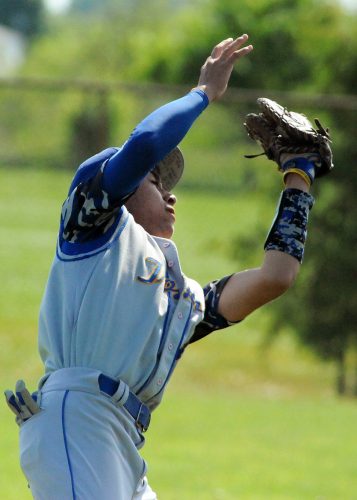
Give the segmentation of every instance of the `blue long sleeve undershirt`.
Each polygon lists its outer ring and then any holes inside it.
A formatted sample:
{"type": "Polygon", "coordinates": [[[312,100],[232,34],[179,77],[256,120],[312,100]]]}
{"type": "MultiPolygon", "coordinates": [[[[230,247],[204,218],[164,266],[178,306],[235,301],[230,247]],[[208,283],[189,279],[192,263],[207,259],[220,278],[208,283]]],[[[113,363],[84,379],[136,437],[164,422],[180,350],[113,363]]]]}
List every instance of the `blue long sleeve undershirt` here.
{"type": "Polygon", "coordinates": [[[63,203],[60,228],[60,246],[65,242],[66,251],[73,252],[70,248],[72,243],[76,243],[77,248],[76,252],[81,250],[77,246],[88,242],[92,245],[98,246],[109,238],[115,229],[115,222],[118,218],[120,208],[125,202],[128,196],[134,192],[148,172],[176,146],[180,143],[194,122],[209,103],[208,98],[205,93],[199,90],[194,90],[186,95],[159,108],[144,119],[135,129],[124,145],[120,148],[115,147],[109,148],[86,160],[78,169],[71,184],[67,200],[63,203]]]}
{"type": "Polygon", "coordinates": [[[122,148],[110,158],[105,168],[103,178],[103,187],[112,200],[118,200],[123,198],[134,191],[148,172],[176,146],[181,142],[197,118],[207,106],[209,102],[205,93],[199,90],[194,90],[186,95],[159,108],[146,117],[134,130],[129,138],[122,148]]]}

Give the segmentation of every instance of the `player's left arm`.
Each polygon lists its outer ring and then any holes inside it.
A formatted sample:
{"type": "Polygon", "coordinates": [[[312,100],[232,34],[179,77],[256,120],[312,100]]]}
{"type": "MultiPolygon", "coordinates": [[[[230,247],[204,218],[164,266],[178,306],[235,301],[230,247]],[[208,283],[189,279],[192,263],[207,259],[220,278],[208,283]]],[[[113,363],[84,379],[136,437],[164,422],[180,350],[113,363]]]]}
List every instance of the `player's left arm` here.
{"type": "Polygon", "coordinates": [[[255,310],[267,303],[277,298],[291,287],[299,271],[303,257],[309,211],[313,202],[312,196],[308,194],[309,187],[298,174],[290,174],[286,180],[286,187],[279,201],[278,210],[264,246],[266,250],[261,266],[256,268],[239,272],[211,282],[204,287],[205,303],[205,313],[203,321],[198,324],[192,337],[190,343],[197,341],[214,331],[222,329],[239,322],[255,310]]]}
{"type": "Polygon", "coordinates": [[[283,173],[285,188],[279,201],[277,213],[264,246],[266,252],[261,267],[233,275],[222,292],[217,311],[229,321],[241,320],[258,308],[283,294],[293,283],[298,273],[303,259],[309,213],[314,203],[314,199],[309,193],[310,188],[316,178],[326,175],[333,169],[331,143],[328,129],[324,129],[319,121],[315,119],[316,130],[304,115],[289,111],[273,101],[263,98],[257,100],[263,113],[247,115],[245,125],[250,137],[259,143],[267,157],[278,164],[278,170],[283,173]]]}
{"type": "Polygon", "coordinates": [[[310,188],[316,178],[326,175],[333,169],[331,143],[328,129],[324,129],[319,121],[315,118],[316,130],[304,115],[289,111],[273,101],[261,97],[258,101],[263,113],[247,115],[245,125],[249,136],[258,142],[266,156],[278,164],[278,170],[283,173],[285,188],[280,198],[276,215],[264,245],[265,255],[260,267],[233,274],[229,279],[219,280],[205,290],[206,313],[203,320],[196,329],[191,341],[198,340],[212,331],[223,328],[243,319],[256,309],[277,298],[290,288],[298,273],[303,259],[309,213],[314,203],[314,199],[309,193],[310,188]]]}
{"type": "Polygon", "coordinates": [[[218,306],[218,312],[230,322],[235,322],[243,319],[255,310],[280,296],[292,286],[299,271],[303,257],[309,212],[313,202],[312,196],[308,194],[309,186],[298,174],[291,173],[286,180],[286,187],[279,201],[278,210],[265,244],[266,251],[261,266],[234,274],[227,283],[222,292],[218,306]]]}

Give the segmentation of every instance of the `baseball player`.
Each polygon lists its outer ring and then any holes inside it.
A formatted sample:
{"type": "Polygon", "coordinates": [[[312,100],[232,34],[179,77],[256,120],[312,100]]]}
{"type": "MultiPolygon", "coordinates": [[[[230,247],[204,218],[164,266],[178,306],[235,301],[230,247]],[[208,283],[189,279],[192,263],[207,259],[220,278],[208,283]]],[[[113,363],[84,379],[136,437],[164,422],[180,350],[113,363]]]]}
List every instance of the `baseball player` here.
{"type": "Polygon", "coordinates": [[[176,198],[171,192],[183,172],[183,157],[177,146],[209,103],[219,99],[226,90],[234,64],[253,50],[246,34],[235,39],[229,38],[216,45],[201,69],[198,85],[186,95],[154,111],[139,124],[121,148],[112,147],[85,161],[77,170],[62,208],[57,248],[41,306],[39,329],[39,349],[45,368],[37,394],[31,397],[21,380],[17,383],[16,394],[6,391],[7,400],[20,426],[20,449],[21,465],[35,499],[44,500],[132,500],[148,500],[157,498],[146,480],[146,464],[138,452],[144,443],[143,434],[149,427],[151,413],[160,402],[167,383],[178,360],[187,346],[212,332],[240,321],[257,308],[280,295],[291,285],[298,271],[303,254],[308,213],[313,201],[308,189],[321,165],[318,148],[314,146],[308,153],[283,147],[274,120],[282,122],[285,111],[270,100],[262,100],[263,114],[247,116],[247,132],[262,145],[267,155],[276,161],[284,174],[285,188],[279,202],[279,208],[265,245],[266,250],[262,266],[213,281],[203,288],[183,274],[172,237],[174,231],[176,198]]]}

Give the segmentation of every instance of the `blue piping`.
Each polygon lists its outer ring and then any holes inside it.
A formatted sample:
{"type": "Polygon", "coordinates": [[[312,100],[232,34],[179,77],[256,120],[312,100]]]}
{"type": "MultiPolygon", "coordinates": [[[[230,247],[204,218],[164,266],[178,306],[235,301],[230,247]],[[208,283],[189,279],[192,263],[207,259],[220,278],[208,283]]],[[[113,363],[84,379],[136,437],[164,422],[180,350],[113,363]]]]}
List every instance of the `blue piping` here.
{"type": "Polygon", "coordinates": [[[163,327],[163,332],[158,351],[159,355],[161,355],[163,345],[166,339],[167,335],[168,325],[168,321],[170,313],[172,299],[171,298],[171,294],[170,292],[167,294],[168,298],[168,306],[167,310],[163,327]]]}
{"type": "Polygon", "coordinates": [[[175,354],[174,360],[171,366],[167,376],[164,383],[162,387],[153,397],[155,397],[163,391],[167,384],[169,380],[177,361],[180,358],[181,354],[181,348],[182,342],[184,338],[191,318],[191,314],[193,306],[192,302],[191,304],[190,311],[188,318],[186,322],[182,336],[180,340],[179,345],[175,354]]]}
{"type": "Polygon", "coordinates": [[[170,314],[171,304],[171,294],[170,292],[167,294],[168,298],[168,306],[165,318],[163,327],[163,331],[159,346],[157,358],[155,365],[147,380],[144,383],[136,393],[140,393],[151,381],[155,374],[156,369],[160,361],[161,356],[162,352],[162,348],[165,340],[167,336],[167,332],[168,320],[170,314]]]}
{"type": "Polygon", "coordinates": [[[65,393],[62,404],[62,426],[63,436],[66,454],[69,470],[71,479],[71,483],[72,493],[73,500],[76,500],[75,490],[74,487],[74,483],[73,472],[69,455],[68,446],[65,428],[65,404],[69,391],[68,389],[65,393]]]}
{"type": "MultiPolygon", "coordinates": [[[[128,221],[128,215],[112,241],[109,242],[97,251],[93,253],[88,253],[83,255],[79,257],[67,258],[60,256],[58,249],[59,244],[57,245],[56,252],[57,258],[62,261],[67,262],[82,260],[95,256],[105,251],[112,246],[115,241],[119,238],[122,232],[126,226],[128,221]]],[[[68,255],[70,254],[66,254],[64,255],[68,255]]]]}

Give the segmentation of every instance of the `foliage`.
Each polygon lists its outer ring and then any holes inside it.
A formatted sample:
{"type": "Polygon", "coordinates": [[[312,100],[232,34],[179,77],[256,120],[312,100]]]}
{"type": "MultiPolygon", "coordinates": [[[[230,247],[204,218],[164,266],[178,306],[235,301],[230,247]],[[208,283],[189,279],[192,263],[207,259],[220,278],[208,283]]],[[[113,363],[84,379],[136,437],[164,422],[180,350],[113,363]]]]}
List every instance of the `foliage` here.
{"type": "MultiPolygon", "coordinates": [[[[336,390],[342,394],[349,391],[357,396],[357,384],[356,371],[351,377],[351,388],[348,387],[348,372],[346,368],[346,359],[350,353],[357,353],[357,291],[356,286],[357,266],[353,250],[357,244],[357,207],[355,201],[355,193],[357,185],[357,172],[355,166],[357,151],[355,136],[357,124],[355,108],[348,111],[336,110],[326,118],[332,129],[335,168],[330,177],[316,182],[315,191],[317,202],[311,216],[312,229],[309,238],[307,255],[308,269],[305,278],[297,289],[277,304],[276,325],[294,325],[301,340],[312,348],[321,358],[335,361],[337,368],[336,390]]],[[[327,12],[320,14],[321,19],[327,20],[331,31],[321,50],[310,42],[312,49],[310,56],[316,68],[314,80],[317,88],[327,92],[333,91],[345,94],[354,94],[357,87],[357,75],[355,69],[357,65],[357,16],[341,19],[330,18],[327,12]]]]}
{"type": "Polygon", "coordinates": [[[43,0],[0,0],[0,23],[20,32],[28,37],[32,37],[42,31],[44,21],[43,4],[43,0]]]}
{"type": "Polygon", "coordinates": [[[79,165],[85,159],[98,153],[104,146],[109,144],[109,136],[110,120],[106,96],[99,95],[96,102],[87,100],[84,106],[76,113],[72,114],[69,127],[70,129],[69,133],[71,140],[70,148],[71,152],[71,156],[70,161],[71,165],[79,165]]]}
{"type": "MultiPolygon", "coordinates": [[[[90,1],[74,2],[71,13],[61,22],[55,23],[49,36],[43,38],[34,46],[24,71],[28,74],[76,77],[89,77],[105,79],[149,81],[191,85],[195,83],[200,67],[207,56],[210,48],[221,39],[248,31],[255,49],[250,58],[241,62],[239,72],[232,75],[232,86],[268,89],[298,89],[331,90],[331,84],[340,78],[330,70],[337,65],[342,45],[345,51],[344,64],[349,60],[349,54],[353,53],[353,16],[348,16],[339,7],[322,0],[273,0],[241,0],[238,10],[234,0],[200,0],[196,2],[167,2],[160,0],[151,2],[149,12],[145,0],[118,3],[111,0],[107,0],[89,8],[90,1]],[[83,15],[82,9],[86,4],[90,13],[83,15]]],[[[339,84],[334,83],[337,92],[339,84]]]]}
{"type": "Polygon", "coordinates": [[[331,118],[332,130],[336,130],[335,149],[335,168],[329,179],[320,179],[315,189],[317,201],[311,215],[312,228],[308,240],[306,261],[308,269],[304,269],[305,278],[296,290],[278,303],[275,326],[296,323],[297,332],[303,342],[311,346],[316,353],[324,359],[336,361],[337,369],[336,389],[341,394],[350,392],[357,396],[357,386],[356,371],[352,376],[349,388],[346,359],[350,352],[357,353],[357,290],[356,285],[357,267],[354,251],[357,245],[357,209],[355,201],[355,192],[357,185],[357,176],[355,165],[357,150],[354,134],[357,124],[355,111],[348,112],[335,112],[331,118]]]}

